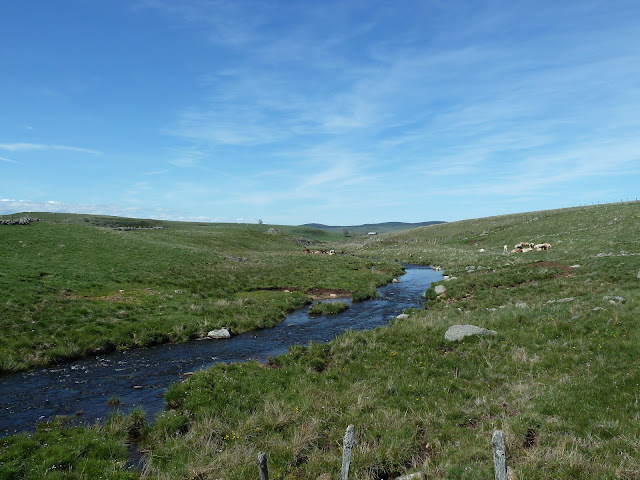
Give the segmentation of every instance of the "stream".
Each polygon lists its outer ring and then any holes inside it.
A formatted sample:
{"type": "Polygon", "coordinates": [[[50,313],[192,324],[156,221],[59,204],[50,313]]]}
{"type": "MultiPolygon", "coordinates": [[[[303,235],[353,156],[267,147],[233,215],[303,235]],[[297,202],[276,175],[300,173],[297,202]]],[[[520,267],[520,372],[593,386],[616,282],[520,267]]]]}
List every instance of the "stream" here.
{"type": "Polygon", "coordinates": [[[306,345],[312,342],[327,342],[349,330],[364,330],[386,325],[406,308],[422,308],[424,301],[423,294],[430,283],[441,280],[442,274],[427,267],[406,265],[406,274],[399,278],[400,283],[391,283],[378,289],[381,298],[353,303],[349,300],[350,308],[337,315],[309,316],[307,307],[288,314],[285,320],[274,327],[239,335],[223,340],[200,340],[176,344],[166,344],[140,349],[117,352],[67,363],[58,366],[14,374],[0,376],[0,437],[26,430],[33,430],[38,423],[62,415],[73,417],[84,423],[90,423],[104,419],[110,411],[107,401],[113,397],[119,397],[121,404],[120,409],[125,413],[140,405],[149,418],[164,409],[164,393],[171,384],[183,380],[188,373],[205,368],[217,362],[232,362],[253,360],[265,363],[268,357],[286,353],[289,347],[297,344],[306,345]]]}

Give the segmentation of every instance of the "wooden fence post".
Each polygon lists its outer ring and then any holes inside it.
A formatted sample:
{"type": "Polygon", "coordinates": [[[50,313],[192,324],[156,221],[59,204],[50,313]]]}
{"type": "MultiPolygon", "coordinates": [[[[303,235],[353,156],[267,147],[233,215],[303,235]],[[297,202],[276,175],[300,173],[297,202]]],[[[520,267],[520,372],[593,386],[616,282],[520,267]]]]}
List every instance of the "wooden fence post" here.
{"type": "Polygon", "coordinates": [[[506,451],[504,437],[504,433],[499,430],[495,430],[492,436],[492,441],[495,472],[495,480],[508,480],[507,474],[506,451]]]}
{"type": "Polygon", "coordinates": [[[260,473],[260,480],[269,480],[268,472],[267,459],[266,454],[263,452],[259,452],[258,456],[258,460],[260,473]]]}
{"type": "Polygon", "coordinates": [[[352,449],[354,444],[355,432],[354,425],[348,425],[346,432],[343,442],[343,456],[342,467],[341,471],[340,480],[348,480],[350,466],[351,462],[352,454],[352,449]]]}

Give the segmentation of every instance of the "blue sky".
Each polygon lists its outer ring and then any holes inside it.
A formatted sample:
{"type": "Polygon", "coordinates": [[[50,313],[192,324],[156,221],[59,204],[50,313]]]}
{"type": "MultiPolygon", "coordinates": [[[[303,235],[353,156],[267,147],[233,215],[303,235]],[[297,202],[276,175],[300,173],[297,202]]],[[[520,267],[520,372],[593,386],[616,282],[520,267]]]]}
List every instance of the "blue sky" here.
{"type": "Polygon", "coordinates": [[[372,1],[116,0],[107,2],[83,0],[3,1],[0,9],[0,214],[28,211],[64,211],[179,220],[289,224],[316,222],[337,225],[390,221],[459,220],[507,213],[636,199],[640,177],[640,1],[372,1]]]}

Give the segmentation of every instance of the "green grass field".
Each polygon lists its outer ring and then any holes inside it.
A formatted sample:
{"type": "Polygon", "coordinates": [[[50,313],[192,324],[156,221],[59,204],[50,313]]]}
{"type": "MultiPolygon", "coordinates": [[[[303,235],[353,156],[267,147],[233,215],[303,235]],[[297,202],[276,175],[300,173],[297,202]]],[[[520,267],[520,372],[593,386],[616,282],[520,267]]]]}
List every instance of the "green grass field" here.
{"type": "MultiPolygon", "coordinates": [[[[106,424],[78,430],[56,424],[42,425],[38,433],[0,439],[0,478],[98,478],[86,473],[102,467],[105,478],[257,479],[257,454],[267,452],[271,479],[337,479],[340,473],[342,436],[350,423],[357,428],[350,479],[391,479],[409,472],[422,472],[426,478],[467,479],[492,478],[491,432],[501,428],[506,434],[508,463],[519,479],[640,479],[640,204],[636,202],[495,217],[444,224],[357,241],[339,247],[351,253],[343,261],[404,261],[441,266],[452,279],[440,282],[447,291],[429,302],[426,309],[408,311],[409,318],[369,332],[349,332],[330,343],[298,347],[264,365],[250,363],[215,366],[171,387],[166,396],[167,410],[151,424],[145,424],[142,411],[127,417],[117,414],[106,424]],[[458,342],[445,342],[443,333],[453,324],[471,324],[497,331],[496,337],[471,337],[458,342]],[[504,254],[502,248],[522,241],[553,244],[549,251],[504,254]],[[144,453],[145,465],[142,473],[128,467],[126,445],[135,442],[144,453]]],[[[265,262],[272,247],[259,247],[270,239],[259,235],[252,246],[234,253],[265,262]]],[[[36,276],[23,281],[26,292],[45,282],[36,276]]],[[[325,269],[334,272],[330,286],[337,287],[335,264],[325,269]]]]}
{"type": "Polygon", "coordinates": [[[375,288],[389,281],[402,270],[398,265],[345,255],[304,255],[303,246],[327,235],[307,228],[279,227],[279,233],[267,233],[271,227],[263,225],[210,224],[206,225],[61,214],[31,214],[44,220],[27,226],[1,226],[0,277],[3,287],[0,293],[0,372],[15,371],[107,351],[201,337],[210,329],[227,326],[237,333],[275,325],[290,311],[303,305],[311,299],[304,293],[310,289],[335,288],[354,291],[354,298],[366,298],[375,295],[375,288]],[[114,230],[114,226],[156,226],[164,226],[162,230],[114,230]],[[371,265],[382,266],[372,274],[371,265]],[[308,235],[301,241],[300,233],[308,235]]]}

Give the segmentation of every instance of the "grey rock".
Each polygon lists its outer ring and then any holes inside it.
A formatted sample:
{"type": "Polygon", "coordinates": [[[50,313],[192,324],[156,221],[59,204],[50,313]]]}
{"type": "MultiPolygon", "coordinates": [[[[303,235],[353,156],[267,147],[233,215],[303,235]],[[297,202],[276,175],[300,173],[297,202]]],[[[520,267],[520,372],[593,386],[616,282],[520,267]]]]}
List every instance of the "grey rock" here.
{"type": "Polygon", "coordinates": [[[399,320],[405,320],[409,318],[409,315],[404,313],[396,316],[396,319],[399,320]]]}
{"type": "Polygon", "coordinates": [[[445,340],[450,341],[458,341],[466,337],[471,336],[484,336],[488,335],[492,336],[496,336],[497,332],[483,328],[472,325],[453,325],[446,331],[445,336],[445,340]]]}
{"type": "Polygon", "coordinates": [[[527,308],[527,303],[523,302],[518,302],[520,303],[516,303],[515,306],[519,308],[527,308]]]}
{"type": "Polygon", "coordinates": [[[640,279],[640,271],[639,269],[637,276],[638,279],[640,279]]]}
{"type": "Polygon", "coordinates": [[[208,332],[207,337],[207,338],[214,339],[224,339],[229,338],[231,337],[231,333],[229,329],[227,328],[223,328],[214,330],[208,332]]]}
{"type": "Polygon", "coordinates": [[[475,266],[468,266],[466,267],[465,268],[468,273],[474,272],[476,268],[475,266]]]}
{"type": "Polygon", "coordinates": [[[395,283],[400,283],[400,281],[396,278],[395,277],[392,281],[392,283],[397,284],[395,283]]]}
{"type": "Polygon", "coordinates": [[[573,265],[572,264],[569,268],[577,269],[581,267],[581,265],[577,264],[573,265]]]}
{"type": "Polygon", "coordinates": [[[567,297],[565,298],[564,298],[557,300],[557,303],[567,303],[572,301],[576,299],[573,297],[567,297]]]}
{"type": "Polygon", "coordinates": [[[603,299],[609,301],[609,303],[616,305],[620,304],[625,302],[625,299],[623,297],[619,296],[604,296],[603,299]]]}
{"type": "Polygon", "coordinates": [[[435,293],[438,295],[444,294],[446,292],[446,288],[442,285],[436,285],[434,289],[435,293]]]}

